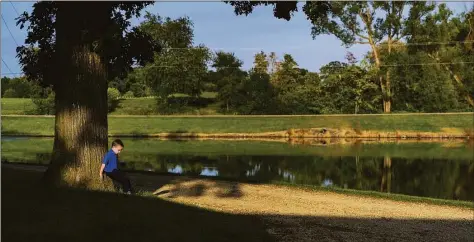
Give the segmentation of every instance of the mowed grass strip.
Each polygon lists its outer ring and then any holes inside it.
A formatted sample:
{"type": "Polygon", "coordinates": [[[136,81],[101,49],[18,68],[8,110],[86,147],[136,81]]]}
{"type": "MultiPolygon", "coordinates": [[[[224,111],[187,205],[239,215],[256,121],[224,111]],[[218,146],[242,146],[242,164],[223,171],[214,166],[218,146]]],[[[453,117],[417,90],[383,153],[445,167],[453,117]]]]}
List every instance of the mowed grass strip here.
{"type": "MultiPolygon", "coordinates": [[[[440,132],[448,130],[468,131],[472,130],[474,119],[473,113],[456,113],[452,114],[433,114],[383,115],[349,115],[293,116],[167,116],[109,116],[109,135],[147,135],[161,133],[251,133],[283,131],[290,129],[321,128],[342,128],[357,129],[365,131],[386,131],[390,132],[399,131],[432,132],[440,132]]],[[[54,117],[28,116],[2,116],[2,135],[54,135],[54,117]]]]}
{"type": "Polygon", "coordinates": [[[34,110],[35,106],[30,98],[1,98],[1,111],[2,115],[24,115],[33,110],[34,110]]]}
{"type": "MultiPolygon", "coordinates": [[[[124,98],[119,100],[118,105],[114,111],[108,114],[113,115],[142,115],[159,114],[157,110],[157,100],[153,97],[139,97],[135,98],[124,98]]],[[[33,103],[31,98],[1,98],[1,107],[2,115],[27,115],[33,113],[36,107],[33,103]]],[[[219,113],[221,102],[214,101],[205,107],[195,107],[189,106],[186,112],[179,114],[196,115],[220,114],[219,113]]],[[[210,99],[216,99],[217,93],[213,92],[203,92],[200,97],[210,99]]],[[[188,95],[182,94],[173,94],[172,97],[183,98],[188,97],[188,95]]]]}

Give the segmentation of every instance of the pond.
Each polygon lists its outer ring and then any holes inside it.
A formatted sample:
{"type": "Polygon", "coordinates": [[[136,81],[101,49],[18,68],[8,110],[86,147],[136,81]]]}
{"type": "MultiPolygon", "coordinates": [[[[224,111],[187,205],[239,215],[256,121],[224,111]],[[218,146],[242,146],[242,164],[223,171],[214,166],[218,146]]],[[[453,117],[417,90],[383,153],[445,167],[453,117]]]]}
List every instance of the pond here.
{"type": "MultiPolygon", "coordinates": [[[[125,148],[119,159],[124,162],[123,169],[200,176],[211,176],[242,181],[269,183],[278,182],[340,188],[385,192],[445,199],[474,200],[474,172],[473,143],[464,141],[435,142],[421,141],[399,142],[395,141],[377,142],[341,140],[323,141],[306,141],[301,144],[283,142],[263,141],[185,140],[176,141],[153,139],[136,139],[124,138],[125,148]]],[[[1,161],[26,163],[47,164],[50,158],[53,144],[53,138],[16,138],[2,137],[1,161]]]]}

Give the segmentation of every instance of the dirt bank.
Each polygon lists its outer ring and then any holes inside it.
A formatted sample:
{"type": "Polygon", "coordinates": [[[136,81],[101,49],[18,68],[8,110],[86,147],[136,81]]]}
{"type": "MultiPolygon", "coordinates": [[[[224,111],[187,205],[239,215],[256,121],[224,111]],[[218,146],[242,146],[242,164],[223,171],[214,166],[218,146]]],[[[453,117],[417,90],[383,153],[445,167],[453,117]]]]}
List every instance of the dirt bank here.
{"type": "Polygon", "coordinates": [[[109,134],[109,136],[116,137],[152,137],[169,139],[184,138],[197,138],[234,139],[284,139],[288,140],[306,138],[316,138],[320,139],[339,138],[372,139],[398,139],[402,140],[409,139],[436,139],[440,140],[445,139],[468,139],[474,137],[472,130],[464,130],[452,128],[446,128],[441,131],[443,132],[426,132],[404,131],[396,131],[392,132],[382,131],[366,131],[348,128],[333,129],[325,128],[311,128],[307,129],[291,129],[284,131],[253,133],[189,133],[185,132],[179,133],[136,134],[109,134]]]}

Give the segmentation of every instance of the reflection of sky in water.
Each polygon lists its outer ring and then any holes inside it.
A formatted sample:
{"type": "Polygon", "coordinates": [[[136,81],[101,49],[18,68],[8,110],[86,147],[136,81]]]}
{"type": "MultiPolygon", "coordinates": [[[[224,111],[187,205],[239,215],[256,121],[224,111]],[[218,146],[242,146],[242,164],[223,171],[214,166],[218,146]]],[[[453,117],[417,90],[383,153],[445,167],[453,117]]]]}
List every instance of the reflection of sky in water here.
{"type": "Polygon", "coordinates": [[[183,171],[182,167],[179,165],[178,165],[173,168],[168,169],[168,172],[173,173],[181,174],[183,171]]]}
{"type": "Polygon", "coordinates": [[[200,175],[205,176],[218,176],[219,173],[217,169],[213,167],[205,167],[200,174],[200,175]]]}
{"type": "MultiPolygon", "coordinates": [[[[448,199],[472,200],[473,189],[469,182],[469,167],[472,163],[472,151],[467,143],[459,143],[459,146],[448,146],[444,143],[426,143],[393,144],[389,143],[365,144],[361,146],[334,146],[322,148],[316,147],[313,155],[313,147],[301,146],[281,147],[281,149],[292,149],[290,154],[285,154],[286,150],[275,150],[274,144],[246,142],[245,145],[229,142],[227,147],[220,142],[208,141],[202,150],[192,146],[194,142],[182,143],[166,142],[165,150],[173,146],[184,154],[153,152],[141,147],[126,152],[119,157],[125,164],[120,163],[120,167],[129,170],[141,170],[160,173],[165,172],[172,174],[211,177],[221,176],[227,178],[268,182],[277,181],[327,187],[380,191],[383,177],[388,170],[393,175],[385,177],[392,183],[384,183],[384,191],[391,184],[391,192],[418,196],[448,199]],[[393,157],[391,167],[386,167],[384,156],[393,157]],[[356,155],[360,155],[358,162],[354,162],[356,155]],[[248,147],[251,147],[251,154],[247,154],[248,147]],[[458,194],[456,188],[462,188],[458,194]],[[415,150],[425,151],[420,153],[415,150]]],[[[54,140],[49,138],[13,137],[2,136],[1,162],[41,164],[49,164],[51,157],[51,149],[54,140]]],[[[164,141],[146,140],[152,145],[159,144],[164,141]]]]}
{"type": "Polygon", "coordinates": [[[260,169],[260,164],[256,164],[252,170],[246,172],[246,176],[255,176],[256,172],[258,172],[260,169]]]}
{"type": "MultiPolygon", "coordinates": [[[[203,168],[200,174],[200,175],[205,176],[218,176],[219,174],[218,170],[216,168],[212,167],[207,167],[203,168]]],[[[177,165],[173,168],[169,168],[168,171],[170,173],[178,174],[182,174],[183,172],[183,168],[179,165],[177,165]]]]}
{"type": "Polygon", "coordinates": [[[332,186],[333,184],[333,182],[329,179],[325,179],[322,184],[321,186],[326,187],[332,186]]]}
{"type": "Polygon", "coordinates": [[[296,176],[287,171],[286,170],[283,174],[283,176],[286,180],[287,179],[291,181],[294,181],[295,177],[296,176]]]}

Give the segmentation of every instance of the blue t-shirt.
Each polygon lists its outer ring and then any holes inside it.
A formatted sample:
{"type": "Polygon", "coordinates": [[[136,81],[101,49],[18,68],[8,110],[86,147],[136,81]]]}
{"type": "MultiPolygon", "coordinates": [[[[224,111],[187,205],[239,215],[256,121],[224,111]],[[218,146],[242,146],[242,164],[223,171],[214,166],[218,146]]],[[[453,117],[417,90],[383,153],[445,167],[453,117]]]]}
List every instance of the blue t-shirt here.
{"type": "Polygon", "coordinates": [[[111,172],[115,169],[118,169],[117,165],[118,161],[117,160],[117,156],[111,148],[106,154],[102,162],[105,166],[104,171],[107,172],[111,172]]]}

